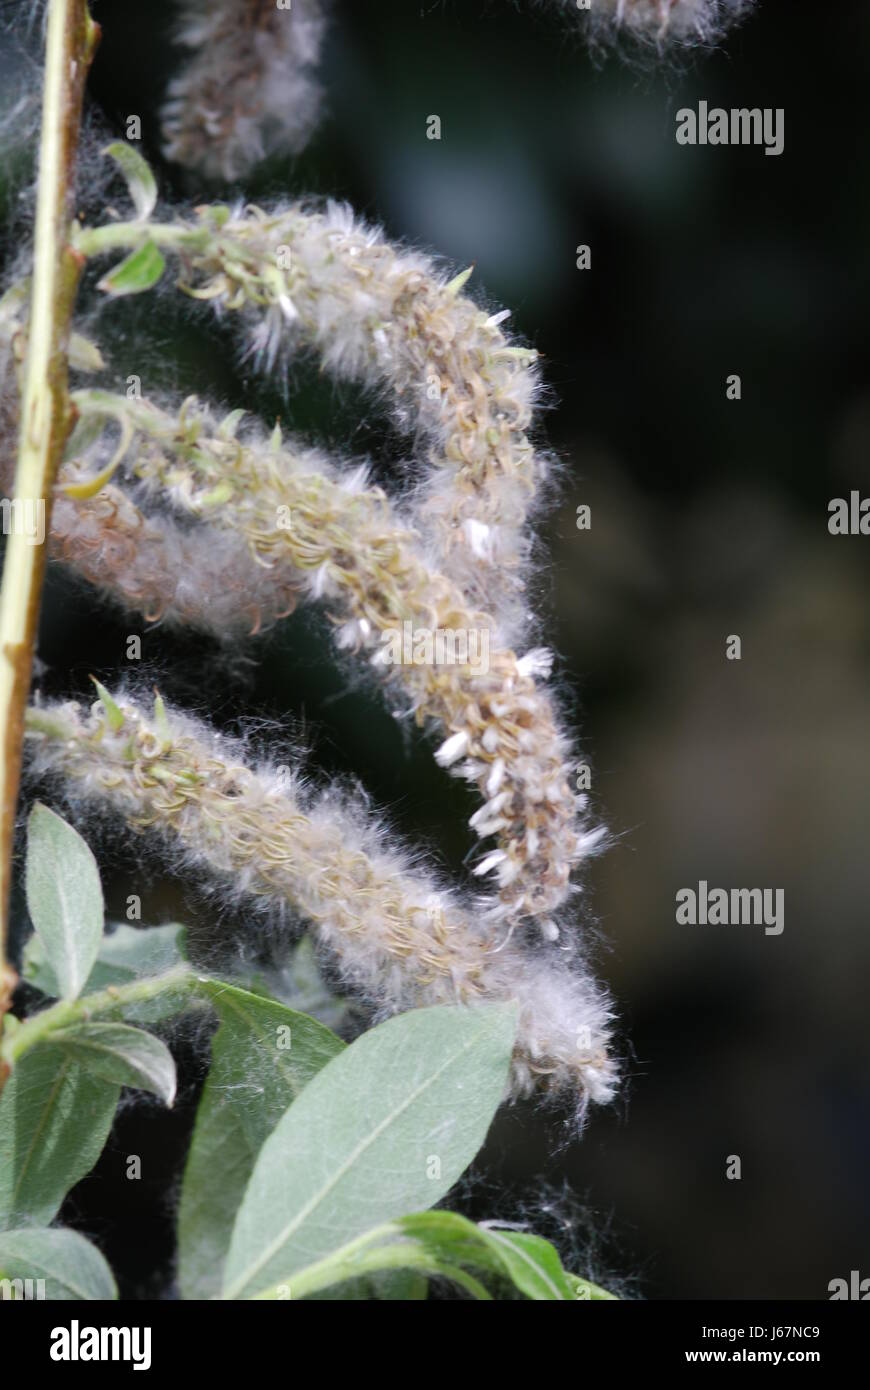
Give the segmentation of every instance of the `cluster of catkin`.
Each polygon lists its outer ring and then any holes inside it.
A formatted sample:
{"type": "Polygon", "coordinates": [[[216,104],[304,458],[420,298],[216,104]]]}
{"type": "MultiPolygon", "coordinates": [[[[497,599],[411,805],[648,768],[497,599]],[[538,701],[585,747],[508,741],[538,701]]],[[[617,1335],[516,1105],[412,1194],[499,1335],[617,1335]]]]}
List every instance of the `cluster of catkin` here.
{"type": "MultiPolygon", "coordinates": [[[[471,560],[452,566],[428,524],[425,501],[407,518],[355,468],[338,469],[322,452],[251,432],[239,440],[239,411],[221,422],[191,401],[168,410],[107,393],[83,391],[75,399],[88,440],[63,469],[51,543],[64,559],[148,617],[166,614],[216,631],[234,607],[230,632],[263,625],[305,593],[328,603],[340,645],[369,655],[369,668],[388,686],[396,704],[442,734],[437,761],[478,786],[483,804],[470,823],[481,840],[496,839],[475,867],[479,876],[494,876],[498,890],[487,911],[512,925],[531,919],[549,940],[559,936],[556,915],[570,897],[572,868],[601,845],[602,831],[584,823],[585,799],[573,793],[571,748],[545,684],[550,653],[533,648],[518,657],[510,643],[513,601],[480,557],[477,591],[461,581],[471,560]],[[488,664],[389,664],[383,639],[409,625],[414,630],[474,633],[487,636],[488,664]],[[123,464],[149,492],[143,504],[104,479],[107,433],[92,428],[95,419],[117,421],[124,443],[123,464]],[[202,544],[166,507],[196,518],[202,544]],[[105,484],[98,492],[79,481],[83,466],[105,484]],[[481,587],[489,592],[491,607],[477,606],[481,587]],[[204,566],[191,567],[201,550],[208,554],[204,566]],[[164,510],[146,505],[157,491],[164,510]],[[96,491],[79,501],[69,494],[96,491]]],[[[512,438],[477,467],[477,443],[484,453],[501,392],[517,394],[529,365],[511,352],[501,333],[427,266],[352,225],[347,233],[344,212],[306,213],[295,210],[272,219],[255,213],[226,221],[198,251],[185,251],[185,271],[195,292],[253,314],[252,334],[287,320],[317,345],[324,361],[346,370],[390,372],[397,401],[412,395],[413,363],[424,380],[439,370],[450,382],[440,443],[449,458],[457,429],[472,437],[466,460],[438,468],[437,491],[449,500],[453,474],[469,477],[471,493],[498,510],[503,478],[513,472],[512,438]],[[279,272],[275,252],[299,247],[301,225],[308,251],[279,272]],[[472,412],[459,399],[470,354],[479,368],[471,385],[472,412]],[[486,355],[497,354],[491,376],[486,355]],[[360,241],[375,253],[364,258],[360,241]]],[[[516,556],[525,542],[514,519],[497,527],[516,556]]]]}
{"type": "Polygon", "coordinates": [[[510,346],[500,328],[419,255],[402,252],[334,207],[320,212],[295,207],[268,215],[255,210],[217,219],[213,208],[196,223],[151,227],[151,235],[179,248],[188,290],[218,308],[238,311],[270,370],[280,365],[279,350],[302,339],[316,348],[327,367],[391,386],[397,411],[414,412],[418,439],[431,435],[429,483],[405,516],[365,482],[359,468],[336,468],[321,452],[250,435],[236,439],[237,411],[221,424],[192,403],[175,402],[170,410],[91,391],[75,397],[85,424],[102,415],[121,426],[126,466],[170,507],[196,517],[210,555],[202,571],[178,570],[178,558],[193,558],[193,533],[168,514],[163,547],[157,541],[164,513],[121,493],[102,472],[105,434],[79,448],[63,474],[53,542],[65,557],[148,616],[202,614],[209,629],[235,603],[235,627],[262,625],[263,599],[270,619],[304,593],[333,602],[340,644],[369,652],[370,665],[420,723],[441,732],[438,762],[479,786],[483,803],[471,824],[481,839],[496,838],[475,869],[497,881],[492,916],[517,924],[531,918],[548,939],[559,935],[557,916],[571,894],[571,872],[601,842],[603,832],[584,823],[585,803],[573,793],[571,748],[548,690],[549,653],[533,648],[519,655],[512,644],[528,539],[512,506],[520,473],[534,481],[536,456],[522,430],[535,380],[527,351],[510,346]],[[487,636],[488,664],[388,664],[382,639],[404,627],[487,636]],[[463,518],[452,526],[469,540],[444,545],[429,513],[432,499],[463,518]],[[90,460],[104,491],[75,481],[90,460]],[[443,382],[440,410],[430,410],[430,381],[443,382]],[[77,509],[71,494],[96,492],[77,509]],[[252,583],[244,584],[244,546],[252,583]],[[483,535],[495,537],[491,552],[481,545],[483,535]]]}
{"type": "MultiPolygon", "coordinates": [[[[559,930],[548,915],[563,899],[571,865],[601,839],[601,831],[581,829],[574,793],[569,783],[571,747],[557,725],[550,700],[539,679],[549,668],[549,654],[538,649],[517,658],[493,615],[473,608],[462,587],[436,568],[416,530],[380,488],[368,486],[364,468],[339,470],[323,452],[284,440],[277,429],[269,438],[244,429],[239,411],[220,422],[194,399],[186,401],[178,414],[105,393],[81,392],[74,398],[86,426],[97,416],[120,420],[130,439],[121,462],[146,492],[209,527],[215,557],[224,541],[247,544],[251,574],[281,575],[296,594],[323,601],[334,623],[337,645],[368,657],[370,670],[384,682],[394,704],[443,736],[436,758],[444,766],[455,766],[478,787],[484,804],[470,822],[482,840],[496,836],[501,848],[490,851],[477,866],[478,874],[495,874],[500,894],[489,910],[493,919],[530,917],[554,940],[559,930]],[[391,660],[396,635],[404,635],[407,623],[413,632],[475,633],[487,655],[487,663],[391,660]]],[[[77,466],[66,465],[63,479],[75,479],[89,452],[106,453],[111,447],[101,434],[77,466]]]]}
{"type": "MultiPolygon", "coordinates": [[[[179,0],[176,43],[193,54],[170,85],[162,113],[165,156],[207,178],[234,181],[267,153],[295,154],[303,147],[316,124],[321,93],[315,74],[325,31],[326,0],[179,0]]],[[[755,0],[536,0],[579,20],[592,44],[619,42],[623,37],[645,45],[678,47],[715,44],[729,26],[750,10],[755,0]]]]}
{"type": "MultiPolygon", "coordinates": [[[[241,325],[248,356],[274,375],[299,348],[313,351],[330,374],[359,381],[387,399],[394,424],[411,439],[421,475],[414,491],[397,500],[370,482],[369,470],[195,399],[149,401],[85,387],[74,394],[79,422],[58,481],[49,540],[54,554],[143,618],[195,626],[222,639],[267,628],[303,600],[325,604],[339,647],[357,654],[397,707],[439,737],[437,760],[479,788],[482,804],[470,823],[486,847],[474,871],[496,885],[492,895],[466,907],[399,848],[387,848],[365,805],[246,764],[243,750],[180,714],[107,697],[87,717],[73,704],[31,710],[28,737],[35,772],[55,774],[75,812],[98,807],[136,830],[152,826],[189,861],[239,896],[305,920],[331,953],[345,981],[387,1012],[427,1003],[516,997],[522,1006],[512,1082],[520,1095],[541,1084],[601,1101],[610,1098],[616,1079],[607,1044],[612,1013],[565,921],[575,868],[603,842],[572,786],[573,750],[546,684],[552,657],[529,642],[527,574],[533,520],[553,465],[530,435],[539,384],[534,352],[506,336],[503,313],[484,312],[465,291],[468,273],[450,277],[428,256],[396,246],[341,205],[297,202],[266,209],[215,205],[174,221],[79,231],[78,249],[86,256],[127,249],[145,236],[175,261],[178,287],[241,325]],[[486,637],[487,662],[391,659],[388,641],[407,628],[486,637]]],[[[170,87],[163,116],[164,154],[207,179],[235,180],[266,153],[301,149],[314,124],[319,97],[314,71],[325,26],[320,0],[220,2],[183,0],[176,38],[194,55],[170,87]]],[[[584,15],[592,30],[706,43],[746,7],[742,0],[593,0],[584,15]]],[[[26,332],[26,295],[18,288],[0,304],[0,364],[11,381],[26,332]]],[[[73,367],[101,365],[93,345],[73,339],[73,367]]],[[[4,389],[2,431],[7,437],[15,412],[4,389]]]]}

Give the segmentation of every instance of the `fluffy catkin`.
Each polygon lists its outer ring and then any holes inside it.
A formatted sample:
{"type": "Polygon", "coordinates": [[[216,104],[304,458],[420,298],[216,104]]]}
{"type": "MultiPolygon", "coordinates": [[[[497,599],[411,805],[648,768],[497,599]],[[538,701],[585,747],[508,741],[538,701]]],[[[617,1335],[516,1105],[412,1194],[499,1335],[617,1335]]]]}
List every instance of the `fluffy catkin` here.
{"type": "MultiPolygon", "coordinates": [[[[237,437],[242,411],[218,421],[192,398],[168,413],[144,402],[98,390],[75,395],[89,442],[78,457],[99,470],[113,451],[103,431],[94,439],[91,426],[107,420],[119,424],[129,441],[125,462],[139,481],[184,512],[208,523],[208,532],[179,525],[162,511],[143,512],[133,499],[111,484],[89,499],[72,500],[64,490],[79,477],[72,463],[64,464],[52,523],[51,552],[147,619],[190,624],[225,639],[258,631],[292,609],[299,592],[331,603],[339,645],[373,653],[375,668],[421,725],[435,726],[444,740],[437,756],[444,767],[476,784],[485,805],[470,820],[481,841],[496,836],[496,848],[478,862],[476,873],[493,876],[499,890],[489,909],[495,918],[532,918],[551,940],[558,935],[557,916],[571,893],[571,873],[584,858],[603,847],[604,831],[585,823],[586,797],[576,797],[570,784],[572,749],[544,681],[549,673],[550,654],[538,648],[517,657],[497,616],[474,609],[459,588],[439,572],[428,547],[378,489],[366,488],[364,470],[339,474],[322,451],[271,440],[237,437]],[[393,635],[403,645],[406,622],[415,634],[428,632],[485,646],[487,662],[383,661],[390,654],[382,639],[393,635]]],[[[18,341],[9,327],[4,340],[18,341]]]]}
{"type": "Polygon", "coordinates": [[[329,794],[319,798],[285,770],[247,767],[238,747],[189,718],[158,706],[153,717],[130,699],[107,700],[85,716],[75,703],[30,709],[27,740],[32,773],[55,774],[74,815],[95,809],[137,831],[154,828],[177,846],[183,860],[224,880],[229,895],[279,911],[289,909],[306,920],[334,957],[345,982],[383,1011],[394,1012],[428,1004],[516,998],[521,1008],[512,1077],[513,1094],[526,1094],[539,1087],[604,1102],[612,1096],[617,1077],[607,1051],[612,1014],[606,997],[582,966],[545,946],[522,951],[410,863],[398,849],[383,848],[384,828],[372,826],[365,807],[329,794]]]}
{"type": "Polygon", "coordinates": [[[197,528],[187,529],[163,514],[147,516],[121,488],[108,484],[95,497],[72,500],[62,488],[74,475],[65,467],[55,496],[49,541],[52,556],[65,563],[108,596],[150,621],[195,627],[222,641],[259,632],[294,610],[298,593],[288,572],[253,566],[244,540],[226,533],[216,545],[214,535],[197,528]]]}
{"type": "MultiPolygon", "coordinates": [[[[295,0],[281,8],[276,0],[180,0],[175,42],[194,55],[170,84],[162,112],[164,155],[210,179],[238,180],[268,153],[296,154],[307,143],[318,117],[321,93],[315,74],[325,31],[324,0],[295,0]]],[[[578,0],[556,0],[563,10],[580,16],[594,46],[627,36],[644,44],[686,46],[711,45],[754,4],[754,0],[588,0],[588,8],[581,8],[578,0]]]]}
{"type": "Polygon", "coordinates": [[[325,28],[322,0],[293,0],[292,6],[279,8],[275,0],[182,0],[176,34],[177,43],[194,54],[180,74],[171,81],[161,115],[165,157],[212,179],[236,181],[268,153],[298,154],[307,142],[317,121],[321,92],[313,72],[318,61],[325,28]]]}
{"type": "MultiPolygon", "coordinates": [[[[472,610],[460,589],[434,569],[419,538],[379,488],[367,487],[364,467],[341,474],[323,452],[282,439],[277,430],[268,440],[249,428],[240,438],[241,411],[220,420],[192,397],[172,411],[105,392],[84,391],[74,397],[90,442],[76,463],[98,472],[114,449],[102,433],[92,439],[92,424],[102,419],[120,423],[130,438],[122,464],[152,493],[206,524],[214,538],[212,564],[192,570],[179,555],[178,584],[170,599],[177,614],[183,601],[212,628],[234,597],[247,613],[258,610],[266,577],[275,592],[302,592],[329,604],[339,646],[367,653],[374,669],[421,726],[435,726],[444,740],[437,760],[476,784],[485,804],[470,820],[480,839],[496,836],[498,848],[479,863],[477,873],[494,872],[500,894],[490,910],[496,918],[535,917],[546,936],[559,934],[553,918],[569,895],[571,870],[601,843],[603,831],[584,825],[585,798],[576,798],[570,784],[572,748],[560,729],[552,698],[542,684],[549,672],[550,654],[538,649],[520,657],[508,646],[491,615],[472,610]],[[253,594],[222,573],[222,551],[247,544],[253,594]],[[441,660],[434,648],[433,634],[441,634],[441,660]]],[[[125,602],[153,569],[148,553],[164,526],[155,516],[136,533],[117,511],[107,489],[82,512],[82,528],[74,525],[74,503],[64,502],[59,525],[65,526],[65,559],[87,561],[87,574],[108,586],[115,581],[125,602]],[[139,553],[92,551],[95,514],[105,519],[103,531],[110,540],[122,533],[139,553]]],[[[160,558],[190,539],[184,532],[176,543],[170,522],[160,558]]],[[[68,463],[62,472],[65,484],[79,476],[68,463]]]]}
{"type": "Polygon", "coordinates": [[[721,38],[727,28],[751,8],[755,0],[590,0],[588,8],[580,9],[577,0],[560,0],[562,7],[580,14],[594,43],[609,42],[624,36],[648,44],[663,45],[708,46],[721,38]]]}
{"type": "MultiPolygon", "coordinates": [[[[195,627],[222,641],[256,633],[293,611],[298,596],[290,572],[251,564],[250,552],[244,538],[228,533],[219,538],[200,529],[177,524],[169,514],[148,516],[125,491],[109,483],[95,496],[73,500],[64,489],[78,477],[72,464],[63,465],[54,494],[48,545],[52,557],[68,565],[105,594],[150,621],[195,627]]],[[[0,300],[0,490],[12,496],[21,389],[17,379],[26,349],[25,317],[28,299],[26,282],[17,282],[0,300]]],[[[74,370],[95,371],[104,365],[95,344],[73,333],[70,346],[70,365],[74,370]]]]}
{"type": "MultiPolygon", "coordinates": [[[[429,472],[420,486],[416,520],[443,572],[461,586],[472,605],[495,614],[503,628],[520,633],[528,614],[523,595],[523,572],[531,542],[525,527],[551,467],[550,460],[532,446],[528,433],[540,384],[533,350],[511,344],[500,327],[504,314],[489,315],[461,292],[464,274],[449,282],[428,256],[392,245],[379,230],[366,226],[345,206],[332,203],[321,209],[298,203],[272,209],[200,208],[198,222],[151,227],[151,234],[167,252],[181,256],[185,289],[222,311],[229,309],[243,314],[250,353],[268,370],[272,371],[284,350],[308,346],[319,354],[326,370],[339,377],[355,378],[388,393],[398,427],[423,441],[429,472]]],[[[86,230],[76,244],[88,253],[90,234],[86,230]]],[[[107,229],[99,249],[110,248],[112,229],[107,229]]]]}

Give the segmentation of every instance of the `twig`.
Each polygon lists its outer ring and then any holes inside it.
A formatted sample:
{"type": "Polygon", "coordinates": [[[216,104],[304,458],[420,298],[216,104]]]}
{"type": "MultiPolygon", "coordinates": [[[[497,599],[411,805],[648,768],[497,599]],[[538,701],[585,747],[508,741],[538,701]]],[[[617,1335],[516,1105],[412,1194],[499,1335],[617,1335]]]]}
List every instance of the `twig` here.
{"type": "Polygon", "coordinates": [[[177,994],[178,1012],[194,1001],[197,989],[207,977],[194,974],[187,962],[173,967],[160,975],[136,979],[122,985],[111,986],[80,999],[59,1002],[33,1015],[7,1036],[2,1049],[3,1059],[10,1067],[32,1047],[52,1040],[52,1035],[73,1024],[123,1012],[125,1008],[159,999],[166,995],[177,994]]]}
{"type": "MultiPolygon", "coordinates": [[[[49,0],[43,113],[39,152],[39,173],[31,314],[13,505],[0,594],[0,898],[0,1034],[18,977],[6,959],[12,851],[20,773],[24,714],[30,682],[46,556],[44,543],[36,544],[23,523],[24,516],[45,516],[38,535],[49,534],[53,485],[73,418],[67,387],[67,350],[71,312],[83,260],[68,244],[84,81],[99,37],[99,28],[90,19],[85,0],[49,0]]],[[[6,1071],[0,1066],[0,1088],[6,1071]]]]}

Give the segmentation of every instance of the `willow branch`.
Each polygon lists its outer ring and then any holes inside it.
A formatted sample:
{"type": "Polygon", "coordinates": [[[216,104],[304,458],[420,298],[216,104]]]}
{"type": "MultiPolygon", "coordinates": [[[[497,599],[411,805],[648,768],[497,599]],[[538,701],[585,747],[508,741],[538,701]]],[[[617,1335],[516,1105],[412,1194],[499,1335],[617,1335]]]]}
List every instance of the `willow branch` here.
{"type": "Polygon", "coordinates": [[[67,387],[67,351],[72,307],[83,259],[68,245],[83,88],[100,31],[87,12],[86,0],[49,0],[34,258],[33,292],[13,504],[0,595],[0,900],[0,1030],[17,980],[6,956],[12,849],[20,772],[24,714],[30,682],[46,556],[44,538],[49,532],[52,488],[73,418],[67,387]],[[22,523],[24,516],[45,517],[37,532],[40,544],[22,523]]]}

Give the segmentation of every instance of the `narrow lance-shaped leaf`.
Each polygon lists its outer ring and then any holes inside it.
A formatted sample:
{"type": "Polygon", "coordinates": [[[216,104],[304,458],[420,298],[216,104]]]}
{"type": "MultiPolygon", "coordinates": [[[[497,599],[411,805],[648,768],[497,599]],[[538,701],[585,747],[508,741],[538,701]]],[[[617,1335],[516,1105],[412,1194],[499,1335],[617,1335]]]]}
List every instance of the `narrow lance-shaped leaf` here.
{"type": "Polygon", "coordinates": [[[149,165],[133,146],[118,140],[105,147],[103,154],[110,156],[119,167],[124,177],[139,220],[148,219],[156,204],[157,198],[157,185],[149,165]]]}
{"type": "Polygon", "coordinates": [[[98,285],[99,289],[115,297],[140,293],[150,289],[159,282],[165,269],[165,259],[157,245],[152,240],[146,240],[143,245],[137,248],[104,277],[100,281],[98,285]]]}
{"type": "Polygon", "coordinates": [[[108,1022],[81,1022],[49,1034],[50,1044],[59,1046],[93,1075],[108,1081],[153,1092],[171,1107],[176,1093],[176,1072],[172,1055],[162,1041],[146,1031],[123,1024],[108,1022]]]}
{"type": "Polygon", "coordinates": [[[57,983],[60,996],[68,1000],[76,999],[87,979],[97,955],[102,937],[104,915],[103,898],[98,869],[92,852],[72,826],[42,804],[36,803],[29,817],[26,868],[26,898],[31,919],[57,983]]]}
{"type": "Polygon", "coordinates": [[[115,733],[123,727],[124,719],[123,713],[104,685],[93,676],[91,678],[103,707],[106,712],[106,720],[110,729],[115,733]]]}
{"type": "Polygon", "coordinates": [[[249,1297],[281,1281],[377,1223],[435,1203],[449,1190],[479,1149],[506,1086],[516,1022],[514,1005],[486,1004],[472,1008],[442,1007],[411,1011],[371,1029],[325,1067],[290,1108],[262,1148],[235,1225],[225,1275],[224,1292],[226,1297],[249,1297]]]}
{"type": "Polygon", "coordinates": [[[119,1096],[119,1086],[93,1076],[61,1049],[42,1044],[23,1055],[15,1065],[0,1098],[0,1230],[24,1222],[46,1224],[54,1219],[67,1192],[94,1167],[108,1136],[119,1096]]]}
{"type": "Polygon", "coordinates": [[[557,1251],[550,1242],[534,1234],[501,1229],[487,1223],[476,1224],[455,1213],[439,1211],[413,1214],[396,1223],[403,1235],[422,1245],[432,1258],[446,1267],[454,1266],[475,1268],[487,1275],[490,1288],[497,1294],[499,1282],[511,1284],[524,1296],[535,1301],[573,1301],[574,1293],[557,1251]]]}
{"type": "Polygon", "coordinates": [[[60,1228],[48,1229],[28,1228],[0,1233],[0,1283],[7,1280],[13,1296],[38,1297],[48,1300],[115,1300],[118,1296],[117,1288],[110,1268],[100,1251],[89,1241],[77,1232],[60,1228]],[[26,1281],[33,1281],[29,1291],[26,1281]]]}
{"type": "Polygon", "coordinates": [[[218,1013],[220,1025],[212,1040],[212,1061],[197,1116],[183,1181],[178,1225],[180,1290],[184,1299],[208,1299],[220,1293],[223,1266],[236,1214],[262,1144],[290,1105],[318,1071],[344,1048],[342,1041],[317,1021],[278,1002],[234,986],[210,980],[199,985],[218,1013]]]}
{"type": "Polygon", "coordinates": [[[478,1228],[490,1249],[497,1253],[505,1273],[520,1292],[530,1299],[537,1300],[575,1301],[575,1294],[571,1279],[553,1245],[545,1239],[530,1232],[500,1229],[496,1226],[485,1223],[478,1228]]]}
{"type": "Polygon", "coordinates": [[[614,1296],[566,1271],[555,1248],[548,1241],[531,1233],[501,1229],[488,1223],[477,1225],[457,1213],[441,1210],[409,1214],[360,1236],[321,1261],[297,1272],[289,1283],[271,1288],[268,1297],[337,1297],[336,1291],[383,1279],[385,1270],[393,1276],[409,1271],[454,1282],[475,1298],[492,1298],[517,1295],[536,1301],[575,1301],[580,1298],[610,1299],[614,1296]]]}

